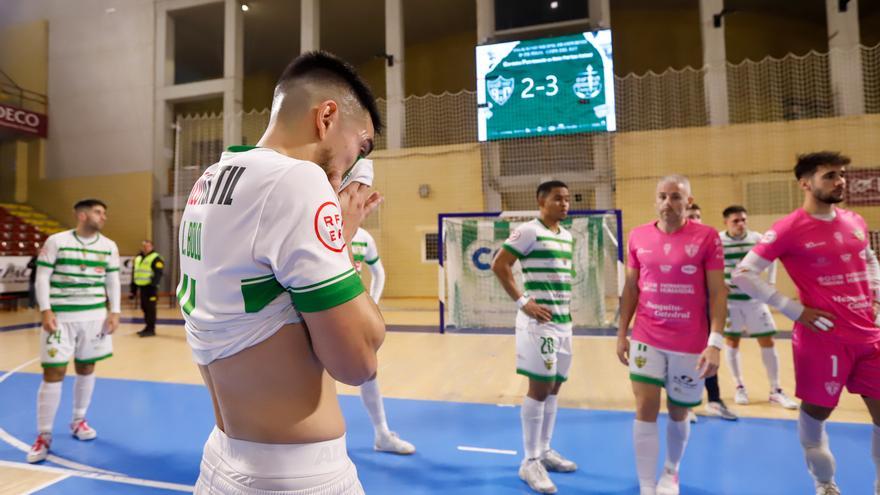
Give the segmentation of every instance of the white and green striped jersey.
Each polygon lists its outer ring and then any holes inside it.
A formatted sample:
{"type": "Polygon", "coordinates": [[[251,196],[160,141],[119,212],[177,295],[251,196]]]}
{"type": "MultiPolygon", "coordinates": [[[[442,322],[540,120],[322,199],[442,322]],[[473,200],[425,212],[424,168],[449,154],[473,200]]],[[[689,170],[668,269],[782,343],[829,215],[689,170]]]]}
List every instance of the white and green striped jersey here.
{"type": "Polygon", "coordinates": [[[106,318],[107,294],[107,274],[119,271],[120,264],[118,248],[115,242],[98,233],[95,237],[87,239],[80,238],[73,229],[54,234],[48,237],[38,256],[37,265],[51,270],[49,281],[49,301],[51,309],[61,321],[73,321],[100,320],[106,318]]]}
{"type": "Polygon", "coordinates": [[[320,312],[347,302],[364,291],[360,278],[351,263],[343,236],[341,212],[337,196],[323,170],[314,163],[291,158],[270,149],[234,146],[222,155],[220,161],[207,169],[194,185],[183,214],[179,235],[181,273],[177,294],[186,323],[187,338],[197,362],[203,364],[235,354],[268,338],[285,324],[302,321],[299,313],[320,312]]]}
{"type": "Polygon", "coordinates": [[[371,234],[359,227],[351,243],[351,248],[356,270],[360,273],[363,267],[362,263],[366,263],[372,265],[379,261],[379,256],[377,246],[375,241],[371,234]]]}
{"type": "Polygon", "coordinates": [[[552,313],[551,324],[559,331],[570,334],[572,327],[572,321],[570,313],[571,286],[574,275],[573,260],[574,241],[570,232],[560,226],[558,233],[551,231],[538,218],[518,226],[503,244],[503,248],[518,258],[523,272],[525,290],[539,304],[549,308],[552,313]]]}
{"type": "MultiPolygon", "coordinates": [[[[743,237],[739,238],[732,237],[725,231],[721,231],[719,235],[721,239],[724,255],[724,273],[725,281],[729,289],[728,296],[728,301],[748,301],[752,299],[749,295],[745,293],[735,285],[731,283],[732,273],[748,252],[756,246],[760,241],[762,237],[761,233],[750,231],[746,231],[743,237]]],[[[775,283],[776,264],[774,262],[768,270],[768,276],[771,283],[775,283]]]]}

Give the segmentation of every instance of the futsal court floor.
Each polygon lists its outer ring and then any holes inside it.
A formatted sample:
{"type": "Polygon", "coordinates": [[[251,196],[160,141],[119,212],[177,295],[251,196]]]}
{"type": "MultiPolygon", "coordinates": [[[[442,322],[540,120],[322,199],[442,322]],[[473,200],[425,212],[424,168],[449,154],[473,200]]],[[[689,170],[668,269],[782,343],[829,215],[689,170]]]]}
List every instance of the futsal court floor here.
{"type": "MultiPolygon", "coordinates": [[[[35,399],[39,378],[37,313],[30,311],[0,313],[0,494],[170,494],[191,491],[198,474],[202,445],[214,424],[210,400],[188,352],[179,313],[171,309],[161,310],[157,338],[141,339],[133,333],[143,327],[136,310],[125,310],[122,326],[114,338],[114,357],[97,365],[98,380],[88,417],[100,436],[93,442],[77,442],[67,432],[72,396],[72,378],[67,379],[56,423],[52,457],[45,463],[29,466],[23,459],[35,433],[35,399]]],[[[418,447],[414,456],[396,456],[372,451],[372,427],[354,388],[339,384],[340,400],[348,425],[347,444],[367,494],[531,494],[516,472],[522,455],[519,406],[527,384],[514,373],[513,335],[436,333],[436,314],[430,301],[382,301],[389,332],[381,352],[379,377],[390,427],[418,447]]],[[[813,493],[796,434],[796,411],[784,411],[766,403],[766,381],[756,343],[744,340],[743,364],[754,405],[736,407],[742,418],[737,423],[702,417],[693,429],[681,471],[682,493],[696,495],[757,495],[813,493]]],[[[562,389],[553,447],[580,464],[577,473],[551,475],[561,494],[638,494],[631,440],[632,401],[626,368],[616,361],[613,336],[579,336],[574,339],[574,363],[569,381],[562,389]]],[[[838,467],[837,480],[845,494],[871,494],[875,471],[870,455],[870,420],[860,399],[846,393],[828,428],[838,467]]],[[[778,341],[784,388],[793,393],[790,340],[778,341]]],[[[732,405],[732,381],[722,363],[722,396],[732,405]]],[[[665,445],[665,414],[661,419],[661,446],[665,445]]]]}

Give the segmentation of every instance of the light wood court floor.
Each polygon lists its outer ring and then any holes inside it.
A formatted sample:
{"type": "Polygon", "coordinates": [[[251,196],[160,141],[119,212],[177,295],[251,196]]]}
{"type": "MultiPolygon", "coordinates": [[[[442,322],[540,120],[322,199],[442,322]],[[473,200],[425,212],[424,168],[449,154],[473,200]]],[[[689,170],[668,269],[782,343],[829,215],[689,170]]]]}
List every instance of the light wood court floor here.
{"type": "MultiPolygon", "coordinates": [[[[514,337],[510,335],[469,335],[390,331],[380,354],[379,379],[384,396],[397,398],[504,404],[520,404],[526,389],[526,379],[514,373],[514,337]]],[[[99,377],[199,384],[201,380],[186,343],[182,325],[159,325],[156,338],[141,339],[135,333],[141,325],[123,324],[114,339],[114,358],[98,363],[97,372],[99,377]]],[[[562,407],[632,410],[633,403],[627,369],[616,359],[614,337],[575,337],[573,367],[560,395],[562,407]]],[[[744,417],[796,418],[797,411],[786,411],[767,403],[768,384],[756,342],[743,338],[743,364],[746,382],[753,404],[734,408],[744,417]]],[[[0,370],[7,371],[37,357],[39,352],[39,328],[0,332],[0,370]]],[[[382,303],[388,325],[436,326],[438,317],[433,301],[415,300],[389,300],[382,303]]],[[[868,423],[870,419],[860,398],[845,392],[839,408],[831,418],[836,421],[868,423]]],[[[782,386],[793,396],[794,386],[790,340],[778,339],[777,346],[780,358],[782,386]]],[[[0,313],[0,327],[37,321],[37,313],[30,311],[0,313]]],[[[722,361],[721,380],[722,397],[733,407],[733,383],[726,366],[722,361]]],[[[161,309],[160,318],[180,319],[176,309],[161,309]]],[[[39,363],[35,361],[20,371],[40,373],[39,363]]],[[[346,394],[357,394],[356,388],[339,384],[339,392],[346,394]]],[[[136,310],[126,310],[123,317],[141,317],[136,310]]]]}

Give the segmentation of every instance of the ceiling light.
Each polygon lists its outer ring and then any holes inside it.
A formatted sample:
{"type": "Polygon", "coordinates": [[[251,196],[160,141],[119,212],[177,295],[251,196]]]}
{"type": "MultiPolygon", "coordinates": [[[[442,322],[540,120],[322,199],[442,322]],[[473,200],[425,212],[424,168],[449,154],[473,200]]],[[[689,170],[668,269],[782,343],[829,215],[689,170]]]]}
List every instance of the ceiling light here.
{"type": "Polygon", "coordinates": [[[550,3],[550,7],[551,9],[555,9],[558,8],[558,1],[553,1],[551,2],[550,3]]]}
{"type": "Polygon", "coordinates": [[[245,3],[244,2],[241,6],[241,10],[244,12],[250,11],[249,10],[249,6],[245,3]]]}

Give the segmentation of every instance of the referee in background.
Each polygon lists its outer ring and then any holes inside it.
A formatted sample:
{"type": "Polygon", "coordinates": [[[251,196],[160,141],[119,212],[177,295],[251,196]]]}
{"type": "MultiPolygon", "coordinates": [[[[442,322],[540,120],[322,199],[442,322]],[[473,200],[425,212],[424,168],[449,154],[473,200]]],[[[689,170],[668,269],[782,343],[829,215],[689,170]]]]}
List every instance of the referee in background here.
{"type": "Polygon", "coordinates": [[[153,243],[149,240],[143,240],[142,245],[142,250],[134,260],[130,299],[134,300],[140,291],[140,303],[144,316],[146,326],[137,333],[140,337],[151,337],[156,335],[155,329],[157,313],[158,288],[165,265],[163,258],[153,248],[153,243]]]}

